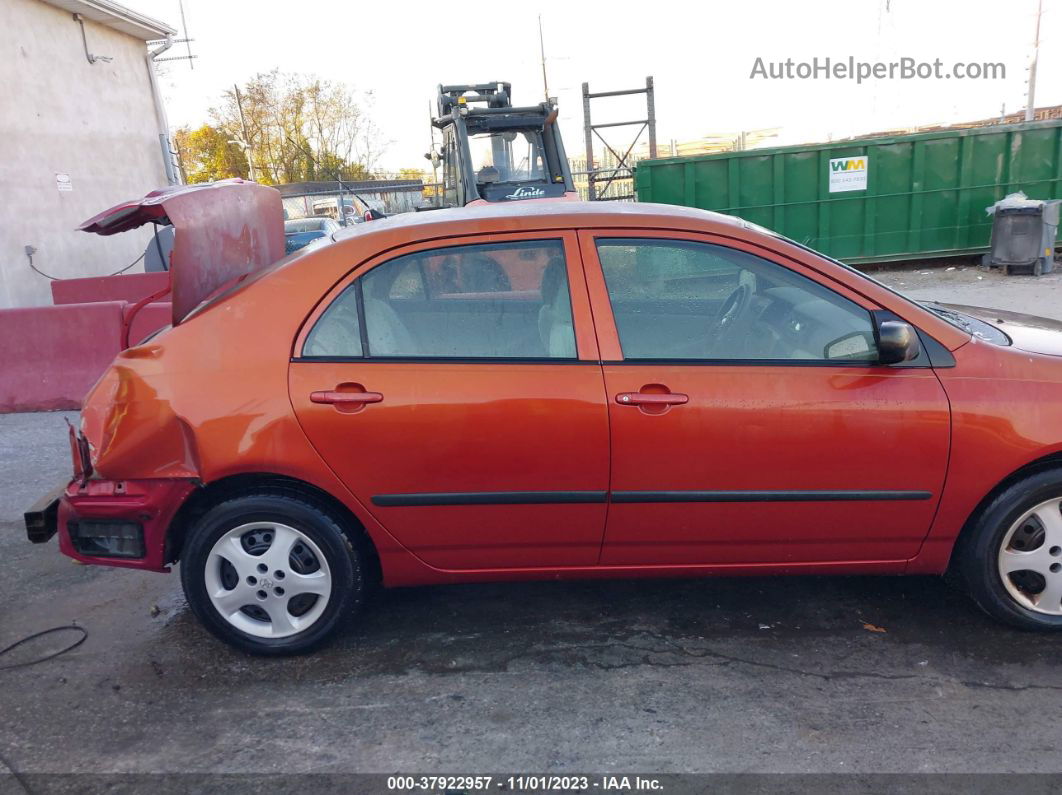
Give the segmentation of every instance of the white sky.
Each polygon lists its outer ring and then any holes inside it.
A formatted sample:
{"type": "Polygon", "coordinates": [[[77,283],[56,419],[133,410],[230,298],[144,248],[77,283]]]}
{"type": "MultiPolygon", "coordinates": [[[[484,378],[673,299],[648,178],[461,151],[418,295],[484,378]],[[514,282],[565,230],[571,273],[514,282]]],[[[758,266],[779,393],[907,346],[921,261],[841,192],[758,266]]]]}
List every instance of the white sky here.
{"type": "MultiPolygon", "coordinates": [[[[466,0],[462,2],[237,0],[183,0],[195,60],[193,71],[183,62],[172,62],[163,83],[171,125],[203,123],[225,87],[272,68],[315,74],[376,92],[375,120],[390,143],[380,166],[427,168],[428,106],[437,83],[511,81],[516,104],[533,104],[543,97],[536,15],[543,14],[550,93],[558,98],[568,155],[583,153],[581,82],[596,91],[638,87],[650,73],[655,79],[659,142],[767,127],[783,127],[779,143],[796,143],[908,126],[984,118],[1024,107],[1026,71],[1034,32],[1036,0],[673,0],[659,4],[640,2],[583,3],[573,0],[466,0]],[[814,56],[846,59],[850,55],[859,60],[942,59],[947,69],[955,62],[1003,62],[1006,80],[873,80],[857,85],[854,81],[749,79],[754,60],[809,59],[814,56]]],[[[1062,0],[1044,0],[1036,105],[1062,104],[1062,0]]],[[[643,117],[640,98],[595,100],[594,122],[643,117]]],[[[180,28],[178,0],[122,0],[127,5],[180,28]]],[[[605,133],[614,147],[625,146],[631,134],[621,128],[605,133]]]]}

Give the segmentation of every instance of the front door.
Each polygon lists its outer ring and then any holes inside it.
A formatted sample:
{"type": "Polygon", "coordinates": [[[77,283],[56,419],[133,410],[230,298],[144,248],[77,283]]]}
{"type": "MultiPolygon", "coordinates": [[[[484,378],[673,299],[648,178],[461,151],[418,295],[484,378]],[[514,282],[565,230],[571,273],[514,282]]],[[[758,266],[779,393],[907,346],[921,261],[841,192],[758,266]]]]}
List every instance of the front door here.
{"type": "Polygon", "coordinates": [[[632,230],[628,232],[581,233],[589,287],[601,345],[611,425],[611,498],[602,564],[800,564],[847,561],[898,561],[914,556],[927,532],[943,485],[949,445],[949,408],[943,389],[929,366],[885,367],[877,365],[871,305],[857,295],[794,262],[731,240],[632,230]]]}
{"type": "Polygon", "coordinates": [[[364,264],[326,297],[299,339],[289,373],[290,396],[305,433],[334,471],[384,527],[424,562],[441,569],[477,569],[593,565],[597,561],[604,527],[608,481],[608,417],[586,289],[574,233],[471,237],[420,244],[364,264]]]}

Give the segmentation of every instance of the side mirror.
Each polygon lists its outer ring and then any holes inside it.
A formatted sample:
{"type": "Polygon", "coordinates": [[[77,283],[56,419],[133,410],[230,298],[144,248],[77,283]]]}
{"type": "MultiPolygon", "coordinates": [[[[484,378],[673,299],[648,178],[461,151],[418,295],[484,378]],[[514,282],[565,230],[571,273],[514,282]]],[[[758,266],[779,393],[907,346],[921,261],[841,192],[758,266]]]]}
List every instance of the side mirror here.
{"type": "Polygon", "coordinates": [[[879,324],[878,347],[879,363],[883,365],[890,365],[912,360],[917,357],[920,349],[917,333],[910,324],[900,321],[885,320],[879,324]]]}

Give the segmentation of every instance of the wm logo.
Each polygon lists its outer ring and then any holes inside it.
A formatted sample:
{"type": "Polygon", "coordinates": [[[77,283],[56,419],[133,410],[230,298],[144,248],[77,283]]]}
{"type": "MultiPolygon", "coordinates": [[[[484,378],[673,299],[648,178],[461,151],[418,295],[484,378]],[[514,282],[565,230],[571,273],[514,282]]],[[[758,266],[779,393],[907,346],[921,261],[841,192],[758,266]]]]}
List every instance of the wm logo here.
{"type": "Polygon", "coordinates": [[[857,158],[853,159],[832,161],[830,164],[834,172],[849,171],[860,171],[866,169],[866,162],[865,158],[857,158]]]}

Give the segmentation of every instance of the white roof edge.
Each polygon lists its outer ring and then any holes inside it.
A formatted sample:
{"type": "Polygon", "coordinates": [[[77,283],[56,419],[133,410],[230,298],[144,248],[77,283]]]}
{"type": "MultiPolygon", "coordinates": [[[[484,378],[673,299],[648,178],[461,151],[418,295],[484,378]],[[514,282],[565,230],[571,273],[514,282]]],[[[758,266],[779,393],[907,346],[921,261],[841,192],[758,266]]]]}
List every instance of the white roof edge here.
{"type": "Polygon", "coordinates": [[[48,4],[73,13],[80,13],[83,17],[144,41],[164,38],[175,35],[177,31],[165,23],[140,13],[110,0],[43,0],[48,4]]]}

